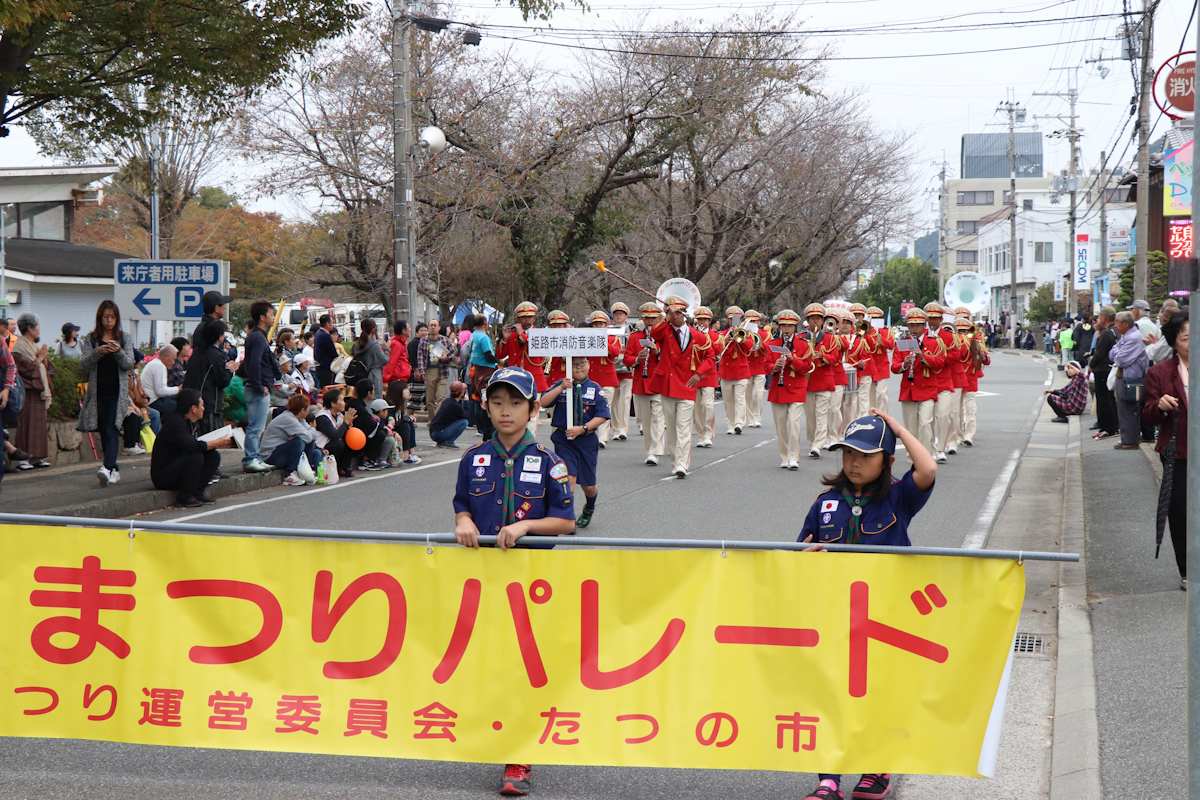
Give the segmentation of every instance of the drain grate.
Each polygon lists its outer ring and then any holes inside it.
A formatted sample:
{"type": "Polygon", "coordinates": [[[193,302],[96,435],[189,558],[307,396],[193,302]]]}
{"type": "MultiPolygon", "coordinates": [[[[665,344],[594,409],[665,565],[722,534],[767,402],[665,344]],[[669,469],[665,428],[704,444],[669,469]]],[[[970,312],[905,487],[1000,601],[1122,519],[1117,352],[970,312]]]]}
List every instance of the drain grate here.
{"type": "Polygon", "coordinates": [[[1041,655],[1045,653],[1045,643],[1042,635],[1018,632],[1014,638],[1013,652],[1019,654],[1032,654],[1041,655]]]}

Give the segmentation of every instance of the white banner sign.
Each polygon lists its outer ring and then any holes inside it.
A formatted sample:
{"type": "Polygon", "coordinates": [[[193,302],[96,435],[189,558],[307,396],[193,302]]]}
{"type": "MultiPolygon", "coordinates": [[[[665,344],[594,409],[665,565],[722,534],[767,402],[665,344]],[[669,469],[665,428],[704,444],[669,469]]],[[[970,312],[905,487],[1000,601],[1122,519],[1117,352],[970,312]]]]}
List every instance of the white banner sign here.
{"type": "Polygon", "coordinates": [[[1072,266],[1073,284],[1074,290],[1087,290],[1090,286],[1090,238],[1088,234],[1082,233],[1076,236],[1072,266]]]}
{"type": "Polygon", "coordinates": [[[586,328],[532,328],[528,334],[529,347],[528,351],[530,356],[538,357],[551,356],[608,356],[608,329],[586,328]]]}
{"type": "Polygon", "coordinates": [[[1057,276],[1054,281],[1054,302],[1061,302],[1065,300],[1065,281],[1063,277],[1057,276]]]}

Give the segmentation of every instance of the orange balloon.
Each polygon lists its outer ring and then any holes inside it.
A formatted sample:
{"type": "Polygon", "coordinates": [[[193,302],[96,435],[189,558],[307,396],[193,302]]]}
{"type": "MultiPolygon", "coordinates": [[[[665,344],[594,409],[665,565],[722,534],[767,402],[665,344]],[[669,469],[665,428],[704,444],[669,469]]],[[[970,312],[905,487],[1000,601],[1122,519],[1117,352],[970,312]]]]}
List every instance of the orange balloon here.
{"type": "Polygon", "coordinates": [[[352,427],[345,433],[345,441],[347,446],[352,450],[356,451],[361,450],[365,447],[367,440],[363,431],[358,428],[352,427]]]}

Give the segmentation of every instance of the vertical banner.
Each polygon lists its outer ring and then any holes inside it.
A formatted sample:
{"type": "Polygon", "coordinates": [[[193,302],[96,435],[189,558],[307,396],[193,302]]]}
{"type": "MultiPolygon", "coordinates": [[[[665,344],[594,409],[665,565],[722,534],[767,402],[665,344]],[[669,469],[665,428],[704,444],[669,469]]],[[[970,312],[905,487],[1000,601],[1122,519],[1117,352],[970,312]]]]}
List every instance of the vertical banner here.
{"type": "Polygon", "coordinates": [[[1065,279],[1061,276],[1056,276],[1054,282],[1054,302],[1063,302],[1066,296],[1065,289],[1065,279]]]}
{"type": "Polygon", "coordinates": [[[1090,235],[1085,233],[1078,233],[1075,240],[1072,270],[1074,290],[1087,290],[1090,285],[1091,272],[1090,257],[1090,235]]]}

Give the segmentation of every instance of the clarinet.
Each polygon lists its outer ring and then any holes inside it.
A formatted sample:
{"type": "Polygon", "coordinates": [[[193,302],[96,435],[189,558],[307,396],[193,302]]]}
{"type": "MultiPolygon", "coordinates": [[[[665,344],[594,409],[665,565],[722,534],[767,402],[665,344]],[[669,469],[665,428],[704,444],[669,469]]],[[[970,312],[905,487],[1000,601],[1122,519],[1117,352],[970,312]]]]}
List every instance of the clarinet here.
{"type": "MultiPolygon", "coordinates": [[[[785,386],[785,376],[786,364],[780,368],[777,381],[777,386],[781,388],[785,386]]],[[[790,352],[794,354],[794,335],[783,342],[784,347],[790,352]]]]}
{"type": "Polygon", "coordinates": [[[645,356],[642,362],[642,369],[641,374],[643,379],[649,378],[649,360],[652,348],[653,340],[644,335],[642,341],[643,350],[645,351],[645,356]]]}

